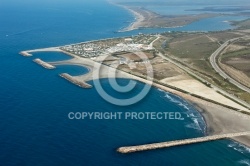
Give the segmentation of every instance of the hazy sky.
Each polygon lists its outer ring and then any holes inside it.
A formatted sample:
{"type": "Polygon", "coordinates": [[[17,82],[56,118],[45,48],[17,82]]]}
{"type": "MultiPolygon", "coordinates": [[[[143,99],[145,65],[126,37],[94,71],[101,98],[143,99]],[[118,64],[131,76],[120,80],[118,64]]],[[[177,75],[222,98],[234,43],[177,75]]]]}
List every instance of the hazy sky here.
{"type": "Polygon", "coordinates": [[[112,1],[129,2],[143,2],[147,3],[149,2],[157,4],[157,3],[174,4],[190,4],[188,5],[197,4],[205,4],[222,5],[220,4],[229,5],[240,5],[244,6],[246,5],[250,5],[250,0],[114,0],[112,1]]]}
{"type": "MultiPolygon", "coordinates": [[[[111,0],[109,1],[120,2],[132,3],[139,2],[144,2],[144,4],[153,5],[157,5],[166,4],[166,5],[170,4],[187,5],[203,4],[212,5],[229,5],[250,6],[250,0],[111,0]]],[[[70,5],[79,4],[85,4],[94,3],[98,4],[98,2],[103,2],[108,0],[43,0],[39,1],[33,0],[0,0],[0,7],[4,4],[15,5],[22,4],[37,5],[41,4],[52,5],[59,5],[72,4],[70,5]]]]}

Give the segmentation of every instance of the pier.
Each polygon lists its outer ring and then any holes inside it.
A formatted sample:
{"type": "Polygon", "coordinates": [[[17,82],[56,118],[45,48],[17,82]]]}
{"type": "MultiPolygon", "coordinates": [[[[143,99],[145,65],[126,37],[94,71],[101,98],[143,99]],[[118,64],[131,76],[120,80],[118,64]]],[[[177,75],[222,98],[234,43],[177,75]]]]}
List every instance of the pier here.
{"type": "Polygon", "coordinates": [[[91,88],[93,87],[89,84],[83,81],[80,81],[76,78],[75,78],[72,76],[66,73],[62,73],[64,74],[60,74],[61,77],[78,86],[82,88],[89,89],[87,88],[91,88]]]}
{"type": "Polygon", "coordinates": [[[47,69],[53,69],[56,67],[52,65],[45,62],[38,58],[32,61],[34,61],[34,62],[42,66],[47,69]]]}
{"type": "Polygon", "coordinates": [[[121,147],[118,149],[117,150],[118,152],[123,153],[123,154],[136,152],[143,151],[158,149],[171,147],[185,145],[212,141],[224,139],[236,137],[250,135],[250,132],[241,132],[237,133],[225,134],[209,136],[196,138],[180,140],[166,142],[149,144],[135,146],[121,147]]]}

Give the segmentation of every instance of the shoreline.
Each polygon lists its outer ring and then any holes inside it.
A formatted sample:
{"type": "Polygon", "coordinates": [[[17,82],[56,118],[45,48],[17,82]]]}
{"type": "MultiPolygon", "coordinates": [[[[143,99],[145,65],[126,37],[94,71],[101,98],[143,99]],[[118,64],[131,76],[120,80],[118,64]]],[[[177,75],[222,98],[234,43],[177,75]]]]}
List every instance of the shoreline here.
{"type": "Polygon", "coordinates": [[[143,14],[141,14],[135,10],[132,9],[126,6],[120,6],[122,7],[126,10],[130,12],[134,17],[134,19],[132,23],[130,23],[130,25],[124,28],[123,28],[117,32],[126,32],[135,30],[144,29],[153,29],[158,28],[167,29],[165,30],[172,28],[180,28],[185,26],[183,25],[172,26],[164,27],[165,26],[159,27],[161,26],[157,27],[151,27],[145,26],[144,28],[143,24],[143,21],[147,19],[146,18],[143,14]]]}
{"type": "MultiPolygon", "coordinates": [[[[198,102],[198,103],[188,99],[184,99],[186,100],[198,111],[203,118],[205,122],[206,126],[206,134],[209,135],[223,134],[233,132],[235,132],[250,131],[250,126],[246,126],[248,121],[249,123],[250,117],[241,113],[236,112],[236,111],[225,108],[218,108],[221,106],[215,106],[217,105],[212,106],[208,106],[207,107],[205,102],[198,102]],[[234,119],[236,115],[237,116],[239,117],[240,121],[233,121],[233,117],[234,119]],[[224,114],[227,113],[227,115],[224,114]]],[[[242,137],[229,138],[227,139],[236,142],[245,146],[250,149],[250,136],[246,136],[242,137]]]]}
{"type": "MultiPolygon", "coordinates": [[[[142,29],[152,29],[156,28],[167,29],[165,30],[172,28],[180,28],[188,25],[197,21],[203,20],[204,19],[222,16],[239,16],[235,14],[215,13],[209,13],[203,12],[193,15],[192,14],[188,15],[166,15],[160,14],[142,7],[140,6],[129,6],[125,4],[119,4],[108,0],[109,3],[116,6],[120,7],[126,10],[134,16],[134,17],[133,21],[127,26],[122,28],[117,32],[125,32],[142,29]]],[[[228,20],[224,21],[224,22],[231,25],[234,29],[239,28],[233,24],[236,21],[229,21],[228,20]]]]}
{"type": "Polygon", "coordinates": [[[142,23],[145,19],[145,16],[126,6],[121,6],[128,11],[134,16],[134,20],[129,26],[124,28],[118,31],[120,32],[124,32],[131,31],[139,29],[142,25],[142,23]]]}
{"type": "MultiPolygon", "coordinates": [[[[167,87],[162,87],[161,85],[157,85],[153,84],[154,88],[159,88],[164,91],[171,94],[176,95],[186,101],[192,106],[194,107],[204,121],[206,126],[205,127],[205,136],[217,135],[230,133],[245,132],[246,132],[250,131],[250,127],[248,124],[250,120],[250,116],[222,106],[203,100],[175,90],[171,89],[167,87]],[[237,119],[237,121],[233,120],[237,119]]],[[[241,137],[227,138],[227,139],[235,142],[246,147],[246,148],[250,148],[250,136],[239,136],[241,137]]]]}
{"type": "Polygon", "coordinates": [[[132,14],[134,18],[132,22],[131,22],[129,26],[126,27],[119,30],[117,31],[120,32],[125,32],[139,29],[140,28],[135,26],[138,25],[136,26],[140,25],[145,19],[145,17],[141,14],[138,12],[137,12],[134,10],[125,5],[118,4],[114,2],[113,2],[110,0],[106,1],[112,5],[117,6],[126,10],[131,14],[132,14]]]}
{"type": "MultiPolygon", "coordinates": [[[[164,86],[156,83],[151,84],[154,88],[158,88],[168,93],[179,96],[190,104],[195,108],[195,111],[198,111],[202,117],[205,122],[206,131],[203,131],[208,135],[221,134],[250,131],[250,126],[246,125],[250,120],[250,116],[222,106],[203,100],[187,94],[178,91],[164,86]],[[235,120],[235,116],[238,116],[239,121],[233,121],[234,118],[235,120]]],[[[136,80],[145,84],[148,84],[150,81],[147,80],[131,74],[121,71],[121,77],[118,78],[120,78],[136,80]]],[[[233,138],[232,140],[237,142],[250,148],[250,136],[245,136],[241,138],[233,138]]]]}
{"type": "Polygon", "coordinates": [[[120,32],[126,32],[140,29],[157,28],[167,29],[170,28],[178,28],[183,27],[192,23],[203,19],[215,17],[220,16],[225,14],[200,13],[195,15],[162,15],[150,10],[144,8],[139,6],[129,6],[121,4],[118,4],[109,0],[108,2],[113,5],[120,7],[126,10],[134,16],[134,19],[132,23],[126,27],[119,30],[117,31],[120,32]]]}
{"type": "MultiPolygon", "coordinates": [[[[153,87],[158,88],[164,91],[178,96],[182,98],[193,106],[194,106],[195,110],[199,112],[203,118],[205,122],[207,131],[205,131],[208,135],[215,134],[223,134],[237,132],[241,132],[250,131],[250,126],[246,125],[250,120],[250,116],[244,114],[236,111],[208,101],[201,99],[171,88],[154,82],[152,85],[153,87]],[[237,121],[233,121],[234,118],[235,120],[238,115],[237,121]]],[[[72,60],[72,64],[77,64],[85,67],[91,70],[87,73],[82,76],[76,76],[76,77],[84,79],[84,81],[89,81],[94,79],[90,76],[95,68],[95,64],[98,63],[90,59],[80,58],[77,56],[58,49],[57,51],[61,52],[67,55],[74,57],[74,60],[72,60]]],[[[132,79],[149,85],[150,81],[132,74],[119,70],[119,76],[116,78],[132,79]]],[[[250,136],[245,137],[231,139],[250,148],[250,136]]],[[[105,68],[100,75],[100,79],[107,78],[107,70],[110,68],[112,73],[114,69],[104,65],[101,65],[105,68]]],[[[65,65],[68,61],[65,61],[65,65]]]]}

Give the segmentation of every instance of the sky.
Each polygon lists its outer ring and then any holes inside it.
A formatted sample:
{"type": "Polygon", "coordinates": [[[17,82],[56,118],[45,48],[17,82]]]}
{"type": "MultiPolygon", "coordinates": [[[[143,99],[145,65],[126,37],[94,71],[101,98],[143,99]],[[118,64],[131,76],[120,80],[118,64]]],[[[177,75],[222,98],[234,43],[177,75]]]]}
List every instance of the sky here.
{"type": "Polygon", "coordinates": [[[175,4],[184,5],[201,4],[218,5],[238,5],[243,6],[247,5],[250,6],[250,0],[114,0],[112,1],[121,2],[128,2],[132,3],[139,2],[149,3],[156,4],[163,4],[161,3],[168,4],[175,4]]]}
{"type": "Polygon", "coordinates": [[[142,3],[146,5],[195,5],[199,4],[204,5],[229,5],[250,6],[250,0],[43,0],[39,1],[35,0],[0,0],[0,6],[6,4],[11,5],[9,6],[27,5],[31,6],[32,5],[64,5],[66,4],[71,5],[75,5],[79,4],[83,5],[87,5],[90,3],[94,3],[98,4],[98,2],[110,1],[117,2],[121,2],[126,3],[135,4],[138,2],[142,3]]]}

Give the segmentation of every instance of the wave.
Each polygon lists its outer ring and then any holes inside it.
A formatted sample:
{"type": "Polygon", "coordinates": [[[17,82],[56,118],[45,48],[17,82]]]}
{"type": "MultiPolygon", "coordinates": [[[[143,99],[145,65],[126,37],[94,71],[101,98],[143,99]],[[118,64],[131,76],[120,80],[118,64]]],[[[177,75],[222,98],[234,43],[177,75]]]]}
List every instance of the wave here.
{"type": "Polygon", "coordinates": [[[202,130],[199,125],[198,123],[193,123],[185,125],[185,127],[197,130],[202,131],[202,130]]]}
{"type": "Polygon", "coordinates": [[[185,127],[194,129],[203,132],[201,133],[205,133],[206,129],[206,125],[202,125],[203,123],[203,118],[191,118],[193,123],[192,123],[185,125],[185,127]]]}
{"type": "Polygon", "coordinates": [[[157,90],[161,92],[165,92],[165,91],[159,88],[157,90]]]}
{"type": "Polygon", "coordinates": [[[194,113],[190,113],[192,114],[187,114],[187,118],[188,117],[194,118],[195,117],[194,113]]]}
{"type": "Polygon", "coordinates": [[[174,96],[174,95],[167,92],[165,92],[165,96],[163,97],[167,97],[166,98],[170,100],[168,101],[175,103],[179,106],[187,110],[190,110],[189,104],[183,100],[179,97],[178,96],[174,96]]]}
{"type": "Polygon", "coordinates": [[[245,160],[241,160],[237,163],[242,164],[248,166],[250,166],[250,160],[248,159],[243,159],[245,160]]]}
{"type": "Polygon", "coordinates": [[[193,122],[188,124],[184,127],[190,128],[201,131],[203,133],[205,133],[206,129],[206,124],[204,123],[205,121],[203,117],[201,116],[199,112],[195,111],[193,107],[187,102],[180,97],[178,96],[176,96],[160,89],[157,89],[161,92],[164,92],[165,96],[170,102],[174,103],[183,108],[187,111],[185,112],[184,112],[188,118],[190,118],[192,121],[193,122]]]}
{"type": "Polygon", "coordinates": [[[250,153],[250,148],[244,145],[237,142],[232,142],[234,143],[231,143],[227,146],[243,154],[246,153],[250,153]]]}

